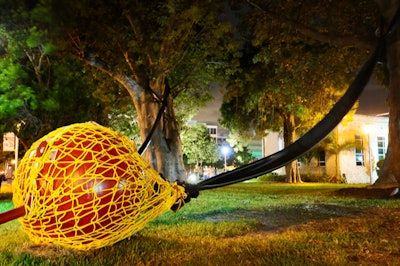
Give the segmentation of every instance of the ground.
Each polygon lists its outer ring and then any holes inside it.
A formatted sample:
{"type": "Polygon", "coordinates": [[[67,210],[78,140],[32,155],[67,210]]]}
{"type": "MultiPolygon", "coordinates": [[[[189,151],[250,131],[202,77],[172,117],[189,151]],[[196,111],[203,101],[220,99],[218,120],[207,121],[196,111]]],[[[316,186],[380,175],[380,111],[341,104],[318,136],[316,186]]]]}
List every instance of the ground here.
{"type": "MultiPolygon", "coordinates": [[[[262,229],[267,231],[278,230],[291,226],[318,220],[322,220],[341,217],[354,217],[360,215],[367,215],[372,210],[371,207],[345,207],[340,205],[330,204],[306,204],[298,205],[288,208],[271,208],[264,211],[252,210],[232,212],[227,214],[218,214],[205,218],[208,220],[214,221],[230,219],[234,220],[248,218],[253,218],[260,222],[262,229]]],[[[400,193],[393,196],[390,196],[394,189],[379,189],[364,187],[359,188],[346,188],[338,190],[334,193],[337,196],[359,198],[369,198],[374,199],[386,198],[391,199],[400,198],[400,193]]]]}
{"type": "Polygon", "coordinates": [[[358,198],[400,198],[400,193],[395,193],[397,192],[397,188],[389,188],[383,189],[379,188],[367,187],[362,187],[358,188],[346,188],[336,191],[336,195],[339,196],[348,196],[358,198]]]}
{"type": "MultiPolygon", "coordinates": [[[[267,236],[284,234],[289,231],[302,232],[310,232],[314,234],[330,235],[327,241],[337,235],[343,236],[343,231],[350,239],[338,245],[347,255],[348,265],[397,265],[394,261],[400,261],[400,251],[397,244],[391,244],[400,242],[400,208],[362,206],[357,204],[350,206],[324,202],[311,202],[297,205],[280,206],[262,209],[231,211],[227,213],[210,214],[201,218],[208,221],[219,221],[249,219],[257,221],[257,229],[249,233],[251,238],[255,241],[266,238],[267,236]],[[361,248],[352,243],[352,238],[361,238],[368,242],[363,243],[361,248]]],[[[400,198],[399,194],[391,196],[393,189],[377,189],[365,187],[361,188],[347,188],[334,191],[332,196],[339,199],[344,197],[355,198],[365,198],[376,199],[385,198],[396,201],[400,198]]],[[[38,257],[46,257],[73,256],[75,251],[71,251],[60,247],[28,244],[18,248],[21,253],[27,252],[38,257]]],[[[307,241],[316,246],[324,245],[325,238],[316,238],[310,237],[307,241]],[[318,241],[318,243],[311,242],[318,241]]]]}
{"type": "MultiPolygon", "coordinates": [[[[369,248],[366,246],[362,252],[355,252],[353,247],[344,248],[345,252],[352,254],[348,258],[349,264],[368,265],[392,265],[393,261],[400,261],[400,251],[392,248],[391,243],[399,243],[400,239],[400,209],[394,208],[384,208],[341,206],[341,205],[325,203],[314,203],[310,204],[302,204],[287,208],[273,208],[262,211],[241,211],[215,215],[205,218],[209,220],[216,221],[230,219],[234,220],[241,219],[253,219],[259,222],[260,226],[260,231],[256,233],[258,237],[265,237],[266,235],[282,233],[289,230],[314,232],[323,234],[329,232],[333,233],[344,230],[348,230],[349,234],[355,234],[362,233],[366,239],[375,239],[382,248],[369,248]],[[371,228],[379,227],[379,230],[365,230],[365,222],[370,223],[371,228]]],[[[394,189],[380,189],[363,187],[361,188],[347,188],[338,190],[334,192],[334,196],[358,198],[381,199],[385,198],[391,200],[396,200],[400,197],[400,193],[393,195],[394,189]]]]}

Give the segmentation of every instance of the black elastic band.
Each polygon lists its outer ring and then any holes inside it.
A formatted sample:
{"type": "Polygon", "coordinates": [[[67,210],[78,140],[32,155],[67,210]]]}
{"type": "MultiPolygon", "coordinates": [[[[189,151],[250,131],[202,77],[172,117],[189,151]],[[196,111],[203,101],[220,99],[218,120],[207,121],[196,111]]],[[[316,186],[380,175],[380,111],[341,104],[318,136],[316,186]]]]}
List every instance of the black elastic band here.
{"type": "Polygon", "coordinates": [[[162,104],[158,112],[156,119],[153,124],[153,126],[150,131],[145,140],[142,144],[138,150],[138,152],[141,156],[145,152],[149,145],[151,141],[151,139],[158,124],[167,105],[168,101],[169,94],[170,92],[170,88],[168,84],[166,84],[166,86],[163,97],[162,102],[162,104]]]}

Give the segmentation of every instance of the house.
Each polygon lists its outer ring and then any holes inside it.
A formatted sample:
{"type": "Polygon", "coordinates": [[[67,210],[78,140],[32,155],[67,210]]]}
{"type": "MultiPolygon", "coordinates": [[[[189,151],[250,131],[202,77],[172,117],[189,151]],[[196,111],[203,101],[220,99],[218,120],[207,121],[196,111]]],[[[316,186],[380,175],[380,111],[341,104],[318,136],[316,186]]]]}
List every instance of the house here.
{"type": "MultiPolygon", "coordinates": [[[[378,177],[376,163],[385,157],[388,143],[388,126],[389,120],[387,116],[374,116],[355,114],[351,120],[345,118],[334,130],[336,140],[339,145],[346,142],[353,143],[349,148],[341,150],[338,148],[336,154],[328,151],[322,150],[307,163],[300,163],[300,173],[320,175],[325,175],[329,177],[338,176],[343,177],[347,183],[374,183],[378,177]]],[[[276,132],[271,132],[262,140],[263,156],[267,156],[284,148],[282,135],[276,132]]],[[[281,168],[274,171],[278,174],[285,174],[285,169],[281,168]]]]}
{"type": "MultiPolygon", "coordinates": [[[[337,128],[339,139],[343,140],[346,138],[354,138],[356,145],[356,147],[350,150],[341,151],[339,155],[339,164],[341,175],[345,177],[348,183],[373,183],[377,180],[378,176],[376,169],[376,163],[381,159],[385,158],[388,142],[389,118],[382,116],[375,116],[357,115],[357,113],[352,121],[342,122],[337,128]]],[[[332,165],[327,163],[327,174],[332,174],[332,165]]],[[[337,167],[333,167],[335,171],[337,167]]]]}

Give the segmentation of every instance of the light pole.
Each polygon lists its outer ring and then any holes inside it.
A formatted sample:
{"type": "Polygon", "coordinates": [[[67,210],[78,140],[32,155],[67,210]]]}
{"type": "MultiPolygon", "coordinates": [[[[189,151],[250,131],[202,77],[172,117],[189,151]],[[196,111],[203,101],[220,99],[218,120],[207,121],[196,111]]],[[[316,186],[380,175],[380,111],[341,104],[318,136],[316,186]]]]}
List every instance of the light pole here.
{"type": "Polygon", "coordinates": [[[221,151],[224,156],[224,172],[228,171],[227,170],[227,156],[229,152],[229,147],[225,145],[223,147],[222,145],[221,151]]]}

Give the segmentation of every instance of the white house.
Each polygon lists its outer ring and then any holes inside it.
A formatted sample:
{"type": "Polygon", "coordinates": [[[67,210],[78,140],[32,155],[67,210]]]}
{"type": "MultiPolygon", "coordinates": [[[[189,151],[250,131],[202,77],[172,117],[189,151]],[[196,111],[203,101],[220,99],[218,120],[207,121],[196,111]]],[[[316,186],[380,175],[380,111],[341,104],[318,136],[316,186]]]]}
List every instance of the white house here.
{"type": "MultiPolygon", "coordinates": [[[[352,120],[343,119],[341,123],[334,130],[338,139],[336,140],[339,144],[348,141],[353,141],[354,147],[347,150],[338,151],[338,155],[324,151],[319,154],[318,158],[313,158],[308,165],[300,164],[300,173],[310,173],[318,175],[336,176],[338,175],[344,178],[349,183],[374,183],[378,177],[376,170],[376,163],[381,159],[385,157],[388,143],[388,117],[384,116],[371,116],[355,114],[352,120]]],[[[276,132],[271,132],[262,140],[263,152],[263,156],[267,156],[284,148],[282,136],[276,132]]],[[[285,173],[284,167],[274,171],[281,175],[285,173]]]]}

